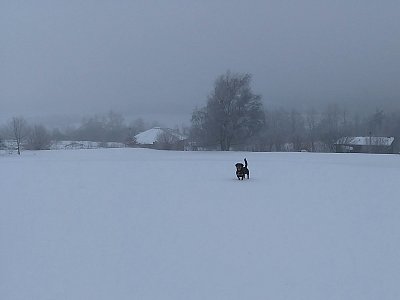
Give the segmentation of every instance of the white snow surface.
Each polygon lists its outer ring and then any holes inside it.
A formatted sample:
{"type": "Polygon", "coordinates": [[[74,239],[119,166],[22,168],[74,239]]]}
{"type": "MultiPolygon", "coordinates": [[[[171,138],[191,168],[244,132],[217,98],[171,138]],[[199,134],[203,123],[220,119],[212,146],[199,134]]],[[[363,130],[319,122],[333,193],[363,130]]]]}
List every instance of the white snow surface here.
{"type": "Polygon", "coordinates": [[[120,299],[290,299],[303,300],[350,299],[355,300],[400,299],[400,155],[284,153],[201,152],[174,152],[127,148],[90,150],[23,152],[21,156],[0,155],[0,300],[51,299],[120,299]],[[250,180],[236,180],[234,163],[243,161],[244,156],[249,162],[250,180]]]}

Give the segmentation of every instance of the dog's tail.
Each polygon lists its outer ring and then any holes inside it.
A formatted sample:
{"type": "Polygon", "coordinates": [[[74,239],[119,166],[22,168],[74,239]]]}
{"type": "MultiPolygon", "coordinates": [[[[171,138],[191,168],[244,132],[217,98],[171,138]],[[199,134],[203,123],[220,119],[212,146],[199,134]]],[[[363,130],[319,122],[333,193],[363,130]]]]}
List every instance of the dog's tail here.
{"type": "Polygon", "coordinates": [[[246,158],[244,158],[245,166],[246,169],[248,164],[246,158]]]}

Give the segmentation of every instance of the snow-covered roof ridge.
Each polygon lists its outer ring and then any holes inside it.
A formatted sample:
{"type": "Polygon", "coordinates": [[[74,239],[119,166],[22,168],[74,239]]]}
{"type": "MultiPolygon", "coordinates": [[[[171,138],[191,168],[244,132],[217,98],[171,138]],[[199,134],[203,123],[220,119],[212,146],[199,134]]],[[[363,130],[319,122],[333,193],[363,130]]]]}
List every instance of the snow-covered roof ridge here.
{"type": "Polygon", "coordinates": [[[334,144],[351,145],[358,145],[362,146],[364,145],[385,146],[390,146],[394,141],[394,137],[385,137],[369,136],[365,136],[363,137],[343,137],[337,140],[338,141],[334,144]]]}
{"type": "Polygon", "coordinates": [[[156,142],[160,134],[166,133],[171,135],[175,137],[179,140],[185,140],[187,137],[173,130],[174,129],[159,127],[155,127],[150,129],[136,135],[135,134],[135,138],[138,144],[152,144],[156,142]]]}

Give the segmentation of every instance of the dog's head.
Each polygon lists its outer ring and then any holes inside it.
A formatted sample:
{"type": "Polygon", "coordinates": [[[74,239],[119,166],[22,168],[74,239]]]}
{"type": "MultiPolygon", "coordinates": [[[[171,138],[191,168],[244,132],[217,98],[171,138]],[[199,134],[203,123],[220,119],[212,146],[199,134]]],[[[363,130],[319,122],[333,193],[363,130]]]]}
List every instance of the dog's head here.
{"type": "Polygon", "coordinates": [[[235,164],[237,171],[238,171],[242,170],[244,166],[242,163],[237,163],[235,164]]]}

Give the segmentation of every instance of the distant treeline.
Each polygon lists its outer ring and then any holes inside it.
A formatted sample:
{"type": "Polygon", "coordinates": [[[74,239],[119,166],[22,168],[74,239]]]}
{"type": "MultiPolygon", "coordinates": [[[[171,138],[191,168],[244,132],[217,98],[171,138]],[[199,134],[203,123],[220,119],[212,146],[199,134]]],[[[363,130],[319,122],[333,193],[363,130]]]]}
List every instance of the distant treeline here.
{"type": "MultiPolygon", "coordinates": [[[[314,109],[310,109],[304,112],[299,111],[295,109],[267,109],[265,112],[265,124],[256,135],[247,142],[247,149],[257,151],[297,151],[306,150],[312,152],[334,152],[334,144],[340,137],[351,136],[385,136],[400,137],[400,110],[395,112],[385,112],[381,109],[377,109],[373,112],[363,115],[357,112],[352,112],[345,109],[336,104],[330,104],[324,109],[319,111],[314,109]]],[[[235,141],[240,146],[241,142],[235,141]]]]}
{"type": "MultiPolygon", "coordinates": [[[[385,136],[400,137],[400,111],[385,111],[379,108],[372,112],[365,114],[347,110],[337,104],[330,104],[320,110],[311,108],[305,111],[285,108],[265,108],[260,95],[254,94],[251,88],[251,75],[247,74],[234,73],[228,72],[218,77],[204,107],[194,109],[189,127],[174,128],[180,133],[188,137],[185,149],[200,150],[221,150],[272,151],[292,151],[329,152],[334,151],[334,144],[340,137],[351,136],[385,136]]],[[[90,141],[103,143],[110,142],[118,142],[133,146],[136,142],[133,136],[155,126],[160,126],[158,122],[148,123],[140,119],[127,122],[122,114],[111,111],[107,114],[90,116],[83,119],[79,125],[63,129],[48,129],[45,124],[30,124],[22,117],[15,117],[2,127],[0,131],[0,148],[5,146],[4,140],[12,140],[19,154],[21,148],[37,150],[48,149],[53,141],[90,141]]],[[[164,149],[173,149],[170,145],[166,145],[164,149]]]]}
{"type": "MultiPolygon", "coordinates": [[[[230,149],[238,150],[259,151],[297,151],[306,150],[312,152],[330,152],[334,151],[333,145],[340,137],[349,136],[367,136],[400,137],[400,110],[396,111],[386,112],[378,108],[373,112],[365,114],[349,111],[336,104],[330,104],[323,110],[310,109],[306,111],[301,111],[294,109],[281,108],[264,110],[264,120],[262,125],[255,134],[247,136],[232,134],[232,140],[230,144],[230,149]]],[[[208,133],[199,132],[196,123],[191,132],[191,138],[194,144],[200,148],[221,149],[219,141],[220,135],[219,127],[210,128],[208,133]]]]}
{"type": "MultiPolygon", "coordinates": [[[[244,122],[236,128],[232,127],[231,140],[224,150],[228,149],[254,151],[297,151],[306,150],[312,152],[330,152],[334,150],[333,145],[341,136],[387,136],[400,137],[400,111],[386,112],[379,108],[368,114],[361,115],[360,113],[348,111],[336,104],[332,104],[321,110],[311,109],[304,111],[283,108],[271,109],[263,109],[256,126],[252,120],[253,127],[248,128],[249,124],[244,122]]],[[[48,149],[53,141],[80,141],[132,143],[135,135],[155,126],[160,126],[158,122],[148,123],[140,119],[127,123],[120,113],[111,112],[105,115],[97,115],[84,118],[78,126],[66,128],[62,130],[57,128],[48,128],[43,124],[30,124],[22,117],[14,118],[2,126],[0,132],[0,149],[5,147],[4,140],[12,140],[18,148],[37,150],[48,149]]],[[[195,149],[216,150],[222,150],[220,139],[223,135],[217,125],[211,122],[210,127],[199,128],[199,124],[195,118],[200,111],[196,108],[191,126],[186,128],[174,128],[189,137],[188,143],[195,149]]]]}
{"type": "Polygon", "coordinates": [[[151,123],[147,122],[140,118],[127,122],[124,118],[122,114],[111,111],[108,114],[89,116],[82,119],[79,125],[71,126],[63,129],[55,128],[49,128],[44,124],[29,124],[24,117],[15,117],[5,124],[0,127],[0,149],[7,148],[6,141],[20,153],[20,149],[35,150],[43,150],[50,149],[52,143],[59,141],[89,141],[103,143],[111,142],[124,143],[128,145],[135,143],[134,136],[139,133],[161,124],[155,121],[151,123]]]}
{"type": "Polygon", "coordinates": [[[252,151],[299,151],[303,150],[315,152],[330,152],[334,150],[333,144],[342,136],[391,136],[398,137],[400,133],[400,111],[385,112],[378,107],[375,111],[365,115],[353,111],[349,111],[337,104],[330,104],[320,111],[312,108],[305,111],[283,108],[264,108],[260,96],[252,93],[250,84],[251,76],[247,74],[240,74],[228,72],[216,80],[212,91],[205,106],[193,111],[190,141],[193,149],[247,150],[252,151]]]}

